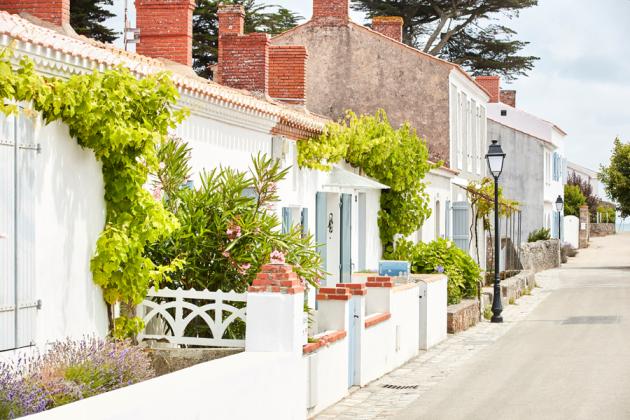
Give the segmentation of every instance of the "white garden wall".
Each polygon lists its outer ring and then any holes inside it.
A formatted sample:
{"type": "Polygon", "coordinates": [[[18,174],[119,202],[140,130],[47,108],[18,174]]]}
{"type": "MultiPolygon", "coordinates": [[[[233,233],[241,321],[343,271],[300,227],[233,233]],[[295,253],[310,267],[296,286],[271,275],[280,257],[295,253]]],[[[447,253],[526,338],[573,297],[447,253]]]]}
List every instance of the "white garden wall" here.
{"type": "Polygon", "coordinates": [[[320,349],[303,357],[303,369],[305,373],[307,390],[307,398],[306,405],[309,417],[322,411],[341,399],[348,394],[348,339],[344,338],[320,349]]]}
{"type": "Polygon", "coordinates": [[[55,420],[80,419],[103,420],[140,419],[164,420],[183,419],[245,420],[256,419],[293,420],[305,418],[306,394],[303,359],[293,353],[272,353],[243,352],[239,354],[201,364],[124,388],[28,417],[34,420],[55,420]]]}

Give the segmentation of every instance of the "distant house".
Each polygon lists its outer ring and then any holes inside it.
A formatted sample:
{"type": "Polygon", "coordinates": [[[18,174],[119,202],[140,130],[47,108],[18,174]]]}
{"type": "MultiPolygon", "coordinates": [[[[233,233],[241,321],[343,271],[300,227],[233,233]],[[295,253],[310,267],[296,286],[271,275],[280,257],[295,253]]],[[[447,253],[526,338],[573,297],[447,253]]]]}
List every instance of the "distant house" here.
{"type": "Polygon", "coordinates": [[[506,197],[520,202],[522,239],[525,242],[529,233],[542,227],[551,229],[552,237],[558,237],[558,218],[563,216],[558,214],[555,205],[558,196],[564,197],[567,161],[565,155],[566,132],[553,123],[516,108],[516,91],[500,91],[500,79],[497,75],[484,78],[486,86],[493,96],[488,106],[488,138],[498,140],[506,154],[504,169],[500,181],[506,197]]]}
{"type": "Polygon", "coordinates": [[[455,185],[465,186],[469,181],[479,179],[487,173],[484,158],[487,149],[486,128],[486,106],[489,96],[486,90],[457,65],[422,52],[402,43],[402,17],[380,17],[373,20],[371,29],[350,21],[348,0],[313,0],[313,18],[304,24],[272,38],[270,43],[275,47],[295,45],[305,46],[308,52],[306,79],[306,105],[308,109],[334,119],[340,119],[349,108],[357,113],[372,114],[380,108],[384,109],[395,126],[408,121],[418,134],[427,139],[431,160],[443,161],[447,171],[433,171],[427,180],[433,185],[431,195],[433,215],[416,237],[427,242],[438,237],[453,237],[461,247],[468,249],[470,220],[465,191],[455,185]],[[458,214],[451,215],[451,209],[458,214]]]}
{"type": "Polygon", "coordinates": [[[588,182],[592,189],[593,195],[597,196],[601,196],[603,192],[598,178],[599,174],[598,172],[573,162],[568,161],[567,164],[567,176],[577,175],[584,181],[588,182]]]}

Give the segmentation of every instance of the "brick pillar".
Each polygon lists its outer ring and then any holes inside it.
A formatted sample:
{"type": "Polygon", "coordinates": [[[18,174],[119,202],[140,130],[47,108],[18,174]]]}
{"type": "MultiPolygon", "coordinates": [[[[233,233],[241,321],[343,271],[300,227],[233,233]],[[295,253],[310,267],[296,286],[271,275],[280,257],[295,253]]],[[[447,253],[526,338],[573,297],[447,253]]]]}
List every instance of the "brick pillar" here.
{"type": "Polygon", "coordinates": [[[275,99],[292,104],[304,104],[306,97],[306,67],[308,54],[305,46],[271,46],[269,52],[269,96],[275,99]]]}
{"type": "Polygon", "coordinates": [[[394,16],[378,16],[373,18],[372,23],[372,29],[386,36],[399,42],[402,42],[403,32],[403,24],[404,22],[402,17],[394,16]]]}
{"type": "Polygon", "coordinates": [[[588,206],[585,205],[580,207],[579,212],[579,220],[580,224],[579,228],[579,248],[586,248],[589,246],[589,242],[590,236],[589,237],[590,226],[590,222],[589,211],[588,206]]]}
{"type": "Polygon", "coordinates": [[[270,264],[262,267],[261,271],[248,289],[247,308],[246,351],[263,352],[291,352],[301,357],[303,346],[306,342],[305,330],[304,295],[305,288],[297,274],[293,272],[291,266],[284,264],[270,264]]]}
{"type": "Polygon", "coordinates": [[[374,277],[368,277],[366,285],[368,289],[368,294],[366,304],[366,311],[368,314],[379,313],[385,313],[390,312],[391,296],[392,290],[394,286],[394,282],[391,277],[383,276],[376,276],[374,277]]]}
{"type": "Polygon", "coordinates": [[[140,41],[137,45],[136,51],[140,54],[155,58],[164,58],[188,66],[192,66],[192,16],[195,5],[195,0],[136,0],[136,25],[140,32],[140,41]]]}
{"type": "Polygon", "coordinates": [[[58,26],[69,25],[70,21],[70,0],[0,0],[0,9],[12,14],[27,13],[32,15],[38,18],[58,26]]]}
{"type": "Polygon", "coordinates": [[[487,90],[490,95],[490,102],[495,103],[499,102],[500,96],[500,76],[477,76],[475,79],[477,83],[487,90]]]}
{"type": "Polygon", "coordinates": [[[243,28],[244,10],[243,6],[227,5],[220,5],[218,13],[219,19],[219,45],[217,70],[214,76],[214,81],[230,87],[256,92],[267,93],[269,84],[269,55],[270,43],[268,34],[256,33],[244,35],[242,32],[243,28]]]}
{"type": "Polygon", "coordinates": [[[312,21],[321,25],[343,25],[348,23],[349,19],[349,0],[313,0],[313,14],[312,21]]]}
{"type": "Polygon", "coordinates": [[[501,102],[510,106],[514,108],[516,107],[516,90],[501,90],[500,93],[500,102],[501,102]]]}

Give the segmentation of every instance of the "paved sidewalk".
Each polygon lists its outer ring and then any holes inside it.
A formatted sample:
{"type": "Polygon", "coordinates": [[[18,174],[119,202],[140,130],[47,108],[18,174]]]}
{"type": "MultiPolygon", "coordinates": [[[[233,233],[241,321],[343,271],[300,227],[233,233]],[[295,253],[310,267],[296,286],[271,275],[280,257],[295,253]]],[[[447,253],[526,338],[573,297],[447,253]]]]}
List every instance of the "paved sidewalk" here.
{"type": "Polygon", "coordinates": [[[551,270],[537,274],[537,284],[542,287],[535,288],[531,295],[522,297],[514,304],[504,308],[503,316],[505,321],[503,324],[492,324],[485,321],[462,333],[449,336],[447,340],[428,351],[421,351],[419,355],[401,367],[361,389],[357,390],[335,405],[315,417],[319,419],[351,419],[355,420],[372,419],[382,419],[392,417],[408,406],[424,393],[452,374],[476,354],[489,346],[505,334],[516,324],[523,319],[557,287],[557,270],[551,270]],[[384,385],[407,386],[411,387],[406,389],[397,389],[385,388],[384,385]]]}

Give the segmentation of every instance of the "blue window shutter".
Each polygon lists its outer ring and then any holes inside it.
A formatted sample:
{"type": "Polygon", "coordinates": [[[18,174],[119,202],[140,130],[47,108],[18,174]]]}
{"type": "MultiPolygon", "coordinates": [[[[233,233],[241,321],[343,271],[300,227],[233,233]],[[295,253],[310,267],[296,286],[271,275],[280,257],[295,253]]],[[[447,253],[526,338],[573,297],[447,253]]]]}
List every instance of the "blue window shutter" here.
{"type": "Polygon", "coordinates": [[[301,222],[302,232],[303,236],[307,236],[309,234],[308,217],[308,208],[302,208],[301,213],[301,222]]]}
{"type": "Polygon", "coordinates": [[[290,231],[292,223],[291,216],[291,209],[289,208],[284,207],[282,210],[282,233],[287,233],[290,231]]]}

